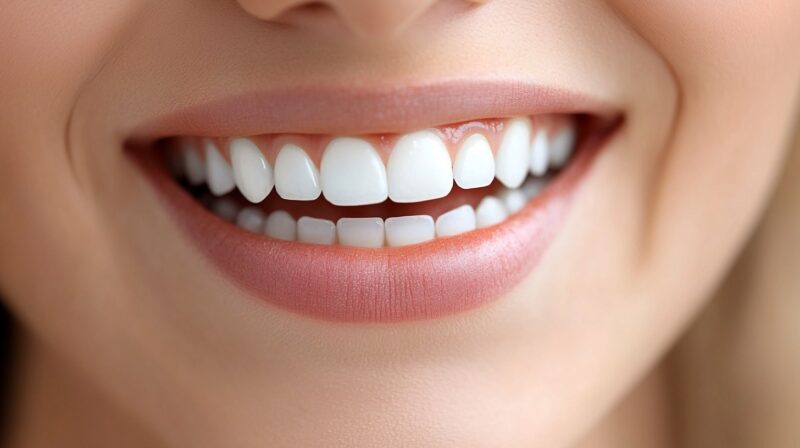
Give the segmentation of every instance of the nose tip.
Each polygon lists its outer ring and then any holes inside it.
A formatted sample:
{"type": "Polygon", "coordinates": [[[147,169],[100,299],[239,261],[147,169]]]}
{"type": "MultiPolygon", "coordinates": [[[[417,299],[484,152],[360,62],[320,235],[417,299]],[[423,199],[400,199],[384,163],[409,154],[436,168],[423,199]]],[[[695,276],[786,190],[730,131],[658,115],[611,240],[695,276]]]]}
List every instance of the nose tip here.
{"type": "MultiPolygon", "coordinates": [[[[253,16],[265,21],[272,21],[291,11],[302,13],[303,7],[320,6],[330,8],[346,26],[356,34],[363,36],[371,36],[396,35],[422,15],[435,4],[444,0],[328,0],[320,1],[298,0],[237,0],[243,9],[253,16]]],[[[483,3],[488,0],[456,0],[461,3],[483,3]]]]}

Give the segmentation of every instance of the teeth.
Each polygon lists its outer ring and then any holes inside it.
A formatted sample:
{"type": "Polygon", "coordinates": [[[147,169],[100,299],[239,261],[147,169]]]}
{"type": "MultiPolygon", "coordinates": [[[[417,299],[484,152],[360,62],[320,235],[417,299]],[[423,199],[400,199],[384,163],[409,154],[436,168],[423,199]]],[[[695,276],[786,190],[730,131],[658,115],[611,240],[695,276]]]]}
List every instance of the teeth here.
{"type": "Polygon", "coordinates": [[[267,197],[273,188],[273,169],[259,149],[250,139],[238,138],[231,141],[229,145],[235,182],[239,190],[246,199],[253,203],[259,203],[267,197]]]}
{"type": "Polygon", "coordinates": [[[418,202],[440,198],[450,193],[453,185],[453,174],[452,163],[447,148],[441,138],[435,133],[431,131],[422,131],[403,136],[399,140],[391,153],[387,167],[389,194],[392,201],[400,203],[418,202]]]}
{"type": "Polygon", "coordinates": [[[432,217],[425,215],[420,215],[416,216],[411,216],[388,218],[385,222],[385,226],[386,240],[389,246],[403,246],[421,243],[434,239],[435,235],[435,225],[432,217]]]}
{"type": "Polygon", "coordinates": [[[324,153],[321,164],[321,182],[323,194],[327,200],[335,205],[346,206],[366,205],[384,202],[388,196],[388,189],[386,169],[377,151],[365,140],[354,138],[345,137],[332,140],[328,145],[324,153]]]}
{"type": "Polygon", "coordinates": [[[336,224],[326,219],[310,218],[306,215],[297,220],[297,238],[301,243],[322,244],[328,246],[336,242],[336,224]]]}
{"type": "Polygon", "coordinates": [[[528,200],[530,200],[537,196],[546,185],[546,181],[543,179],[530,179],[525,182],[521,188],[522,191],[528,200]]]}
{"type": "MultiPolygon", "coordinates": [[[[287,142],[278,151],[273,168],[253,139],[237,138],[229,140],[230,164],[224,158],[214,138],[180,138],[177,142],[180,146],[166,154],[170,170],[176,178],[184,177],[193,186],[207,183],[211,194],[192,191],[202,203],[217,215],[250,232],[265,234],[274,239],[316,244],[371,248],[406,246],[458,235],[499,224],[520,211],[551,181],[548,170],[563,168],[575,150],[578,130],[574,123],[545,129],[526,116],[506,120],[497,152],[493,151],[487,131],[473,132],[464,139],[453,161],[444,139],[449,137],[448,130],[424,130],[399,136],[386,164],[370,138],[336,137],[327,142],[318,168],[304,147],[287,142]],[[287,211],[277,210],[268,215],[259,207],[240,207],[241,202],[225,195],[236,187],[249,202],[259,203],[265,200],[274,188],[282,200],[313,201],[322,195],[332,204],[338,206],[361,206],[382,203],[389,199],[396,203],[424,202],[448,196],[456,183],[462,189],[484,188],[493,184],[495,178],[506,187],[494,195],[484,197],[477,207],[463,205],[443,213],[436,219],[428,215],[358,218],[343,217],[336,221],[304,216],[296,220],[287,211]]],[[[380,140],[381,149],[386,140],[380,140]]]]}
{"type": "Polygon", "coordinates": [[[260,233],[264,226],[265,216],[263,212],[256,208],[252,207],[246,207],[239,211],[236,219],[236,223],[239,227],[252,232],[260,233]]]}
{"type": "Polygon", "coordinates": [[[205,182],[206,178],[206,171],[205,162],[200,157],[197,150],[190,144],[186,143],[183,150],[184,164],[187,179],[191,185],[198,186],[205,182]]]}
{"type": "Polygon", "coordinates": [[[206,171],[208,178],[208,185],[209,189],[214,195],[219,196],[229,193],[235,186],[232,170],[229,164],[225,160],[219,152],[215,144],[210,140],[205,140],[206,171]]]}
{"type": "Polygon", "coordinates": [[[233,221],[236,219],[239,209],[235,202],[227,198],[220,198],[215,200],[214,200],[211,206],[213,213],[225,220],[229,221],[233,221]]]}
{"type": "Polygon", "coordinates": [[[469,205],[464,205],[439,216],[436,222],[436,233],[438,237],[442,237],[453,236],[468,232],[476,229],[476,215],[474,209],[469,205]]]}
{"type": "Polygon", "coordinates": [[[573,152],[577,136],[577,133],[574,125],[568,125],[561,129],[551,141],[550,150],[550,157],[549,161],[551,166],[555,168],[560,168],[564,166],[569,159],[573,152]]]}
{"type": "Polygon", "coordinates": [[[297,235],[299,241],[307,243],[323,245],[333,245],[336,241],[336,227],[334,223],[329,220],[307,217],[301,217],[297,223],[297,235]]]}
{"type": "Polygon", "coordinates": [[[525,118],[517,118],[510,121],[504,136],[499,150],[496,156],[496,176],[507,188],[516,188],[520,186],[527,175],[529,167],[531,125],[529,120],[525,118]]]}
{"type": "Polygon", "coordinates": [[[488,196],[483,199],[476,210],[476,223],[478,228],[485,228],[503,222],[508,217],[508,213],[504,205],[498,198],[492,196],[488,196]]]}
{"type": "Polygon", "coordinates": [[[272,238],[288,241],[296,240],[297,224],[290,214],[283,210],[279,210],[270,214],[266,220],[264,226],[264,231],[266,235],[272,238]]]}
{"type": "Polygon", "coordinates": [[[513,214],[521,210],[527,203],[528,199],[521,189],[507,189],[500,193],[500,198],[509,214],[513,214]]]}
{"type": "Polygon", "coordinates": [[[549,161],[548,148],[549,144],[546,130],[540,129],[535,136],[531,146],[530,165],[530,173],[536,176],[541,176],[545,174],[547,170],[549,161]]]}
{"type": "Polygon", "coordinates": [[[319,172],[311,159],[303,149],[293,144],[287,144],[279,151],[275,164],[275,187],[278,194],[283,198],[289,200],[308,201],[317,199],[321,195],[320,177],[319,172]]]}
{"type": "Polygon", "coordinates": [[[347,246],[370,248],[379,248],[384,246],[384,222],[382,218],[374,217],[376,218],[343,218],[339,219],[336,226],[339,244],[347,246]]]}
{"type": "Polygon", "coordinates": [[[455,181],[460,188],[467,189],[483,187],[490,185],[494,179],[495,175],[495,162],[489,142],[482,134],[474,134],[467,139],[461,147],[456,157],[453,168],[453,173],[455,181]]]}

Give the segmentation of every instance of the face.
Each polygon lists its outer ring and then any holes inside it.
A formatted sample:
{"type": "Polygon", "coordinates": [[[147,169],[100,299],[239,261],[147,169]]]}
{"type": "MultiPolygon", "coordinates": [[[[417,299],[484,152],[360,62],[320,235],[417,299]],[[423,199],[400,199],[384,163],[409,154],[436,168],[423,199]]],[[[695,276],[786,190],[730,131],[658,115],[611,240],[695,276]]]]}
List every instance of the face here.
{"type": "Polygon", "coordinates": [[[799,77],[800,5],[794,0],[744,1],[722,7],[712,2],[566,1],[381,1],[217,0],[11,2],[0,17],[0,193],[0,287],[8,305],[26,329],[48,343],[159,437],[178,446],[340,446],[356,440],[360,446],[569,446],[641,377],[695,313],[732,261],[764,207],[790,135],[799,77]]]}

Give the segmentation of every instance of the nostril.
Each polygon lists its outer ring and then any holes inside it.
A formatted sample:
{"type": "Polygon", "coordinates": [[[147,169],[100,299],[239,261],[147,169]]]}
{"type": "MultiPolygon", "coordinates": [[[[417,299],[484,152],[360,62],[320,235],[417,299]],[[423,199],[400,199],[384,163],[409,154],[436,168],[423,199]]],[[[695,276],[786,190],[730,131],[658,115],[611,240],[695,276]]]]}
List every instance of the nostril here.
{"type": "MultiPolygon", "coordinates": [[[[237,0],[243,9],[251,15],[263,21],[310,29],[341,31],[342,24],[358,35],[364,36],[393,35],[414,19],[442,0],[270,0],[237,0]]],[[[450,0],[462,2],[466,0],[450,0]]]]}
{"type": "Polygon", "coordinates": [[[302,3],[286,9],[277,15],[274,20],[286,23],[290,23],[305,20],[316,20],[322,18],[328,18],[336,15],[336,12],[330,4],[322,1],[311,1],[302,3]]]}
{"type": "Polygon", "coordinates": [[[288,23],[318,19],[322,17],[328,18],[335,15],[334,8],[330,0],[275,0],[271,1],[257,0],[237,0],[243,9],[252,16],[264,21],[288,23]]]}
{"type": "Polygon", "coordinates": [[[293,9],[299,12],[304,12],[312,14],[321,13],[331,12],[332,10],[329,4],[321,1],[311,1],[304,4],[299,5],[294,8],[293,9]]]}

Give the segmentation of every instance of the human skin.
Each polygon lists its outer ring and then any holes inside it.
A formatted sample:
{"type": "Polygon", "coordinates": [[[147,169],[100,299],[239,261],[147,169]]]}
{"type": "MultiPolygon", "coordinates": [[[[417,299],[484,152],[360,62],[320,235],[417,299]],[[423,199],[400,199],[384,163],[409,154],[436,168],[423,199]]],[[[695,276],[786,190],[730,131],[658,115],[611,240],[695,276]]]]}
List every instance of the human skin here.
{"type": "Polygon", "coordinates": [[[51,371],[71,371],[98,398],[99,415],[124,415],[128,430],[165,446],[449,446],[566,447],[575,444],[642,379],[702,307],[743,246],[766,205],[788,148],[797,107],[800,66],[800,4],[792,0],[744,1],[722,7],[711,2],[559,1],[493,0],[476,5],[458,2],[328,0],[331,11],[299,9],[296,1],[140,0],[45,3],[18,0],[5,3],[0,18],[0,60],[7,61],[0,72],[0,290],[20,326],[24,344],[51,371]],[[541,262],[512,290],[490,306],[438,319],[374,325],[334,323],[292,314],[253,300],[209,263],[173,220],[147,179],[126,154],[120,143],[135,126],[176,108],[268,87],[278,89],[297,81],[345,86],[356,80],[367,85],[404,85],[427,80],[494,76],[534,78],[546,85],[577,86],[622,108],[626,124],[593,162],[565,223],[541,262]]]}

